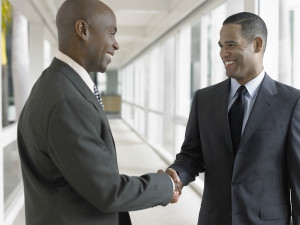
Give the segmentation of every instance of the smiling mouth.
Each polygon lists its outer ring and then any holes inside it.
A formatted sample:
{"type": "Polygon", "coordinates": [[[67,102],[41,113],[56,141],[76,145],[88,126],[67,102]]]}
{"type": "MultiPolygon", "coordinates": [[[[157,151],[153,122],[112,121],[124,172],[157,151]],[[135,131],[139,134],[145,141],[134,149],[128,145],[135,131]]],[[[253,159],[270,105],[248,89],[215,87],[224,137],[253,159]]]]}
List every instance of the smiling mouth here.
{"type": "Polygon", "coordinates": [[[226,69],[227,69],[232,66],[232,65],[236,62],[232,60],[230,61],[225,61],[224,64],[226,69]]]}
{"type": "Polygon", "coordinates": [[[112,60],[113,54],[114,53],[107,52],[106,55],[110,60],[112,60]]]}

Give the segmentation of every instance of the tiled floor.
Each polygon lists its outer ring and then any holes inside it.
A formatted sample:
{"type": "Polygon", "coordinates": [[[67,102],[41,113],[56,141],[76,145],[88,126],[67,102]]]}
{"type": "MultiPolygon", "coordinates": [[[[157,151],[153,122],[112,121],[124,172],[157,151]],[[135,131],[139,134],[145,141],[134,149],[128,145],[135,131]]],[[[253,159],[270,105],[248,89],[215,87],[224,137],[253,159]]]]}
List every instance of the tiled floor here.
{"type": "MultiPolygon", "coordinates": [[[[116,143],[120,173],[130,175],[141,175],[150,172],[155,172],[159,169],[165,169],[168,165],[126,125],[119,119],[110,119],[111,128],[116,143]]],[[[158,207],[132,212],[130,212],[133,225],[196,225],[200,206],[201,198],[191,187],[185,187],[179,202],[176,204],[171,204],[165,207],[158,206],[158,207]]],[[[25,225],[24,220],[24,210],[22,210],[19,217],[18,217],[13,225],[25,225]]]]}

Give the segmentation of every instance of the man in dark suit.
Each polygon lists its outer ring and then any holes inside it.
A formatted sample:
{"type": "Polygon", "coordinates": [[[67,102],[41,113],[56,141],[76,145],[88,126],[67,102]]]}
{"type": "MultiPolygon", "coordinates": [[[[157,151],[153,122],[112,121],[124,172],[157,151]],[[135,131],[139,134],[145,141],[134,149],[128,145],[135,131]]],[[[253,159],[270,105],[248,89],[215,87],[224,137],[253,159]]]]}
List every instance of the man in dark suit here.
{"type": "Polygon", "coordinates": [[[109,64],[114,53],[119,47],[115,37],[117,31],[115,15],[108,6],[97,0],[66,0],[59,9],[56,20],[58,32],[59,51],[49,67],[44,71],[34,86],[19,119],[18,134],[18,143],[24,183],[25,199],[26,225],[119,225],[131,224],[128,211],[137,210],[178,201],[179,192],[173,189],[180,187],[180,183],[175,183],[175,188],[172,179],[165,173],[156,173],[148,174],[138,177],[132,177],[119,174],[115,147],[108,120],[102,108],[99,93],[87,72],[104,72],[109,64]]]}
{"type": "Polygon", "coordinates": [[[175,162],[165,171],[174,176],[177,172],[184,185],[188,185],[200,173],[205,172],[205,181],[203,197],[197,225],[281,225],[300,225],[300,91],[271,79],[264,70],[263,63],[263,57],[267,41],[267,29],[263,20],[258,16],[251,13],[243,12],[230,16],[225,20],[221,29],[219,42],[221,58],[224,64],[228,79],[215,85],[197,91],[193,100],[186,131],[185,139],[181,151],[177,156],[175,162]]]}

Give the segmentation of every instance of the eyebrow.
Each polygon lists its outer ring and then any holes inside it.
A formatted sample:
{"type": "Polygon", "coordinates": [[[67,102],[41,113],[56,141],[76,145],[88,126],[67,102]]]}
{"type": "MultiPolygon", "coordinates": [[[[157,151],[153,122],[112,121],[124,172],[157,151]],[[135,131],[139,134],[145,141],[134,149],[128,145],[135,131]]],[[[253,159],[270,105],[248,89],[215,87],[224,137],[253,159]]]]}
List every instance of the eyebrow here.
{"type": "MultiPolygon", "coordinates": [[[[224,44],[232,44],[232,43],[236,44],[238,42],[233,41],[229,40],[231,41],[225,41],[224,44]]],[[[221,45],[222,44],[219,40],[218,44],[221,45]]]]}
{"type": "Polygon", "coordinates": [[[226,44],[231,43],[238,43],[234,41],[229,40],[231,41],[227,41],[223,42],[226,44]]]}

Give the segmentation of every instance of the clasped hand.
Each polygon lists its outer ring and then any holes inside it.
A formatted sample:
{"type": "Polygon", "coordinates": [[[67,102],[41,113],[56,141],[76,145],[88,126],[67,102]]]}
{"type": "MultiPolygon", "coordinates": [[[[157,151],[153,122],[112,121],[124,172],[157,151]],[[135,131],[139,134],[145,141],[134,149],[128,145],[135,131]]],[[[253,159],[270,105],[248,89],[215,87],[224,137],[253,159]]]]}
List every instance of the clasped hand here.
{"type": "MultiPolygon", "coordinates": [[[[180,179],[177,173],[174,169],[170,168],[169,168],[164,172],[166,173],[173,179],[175,186],[175,188],[172,199],[171,198],[170,203],[177,203],[182,192],[182,189],[183,185],[181,181],[180,183],[180,179]]],[[[164,171],[161,169],[156,172],[160,173],[163,173],[164,171]]]]}

